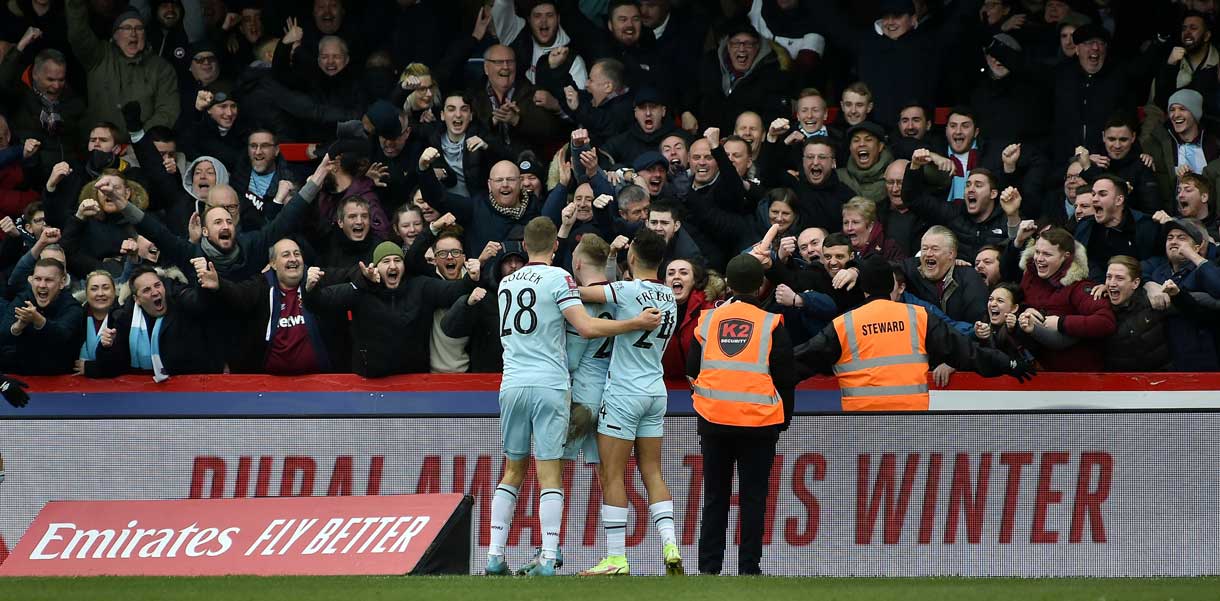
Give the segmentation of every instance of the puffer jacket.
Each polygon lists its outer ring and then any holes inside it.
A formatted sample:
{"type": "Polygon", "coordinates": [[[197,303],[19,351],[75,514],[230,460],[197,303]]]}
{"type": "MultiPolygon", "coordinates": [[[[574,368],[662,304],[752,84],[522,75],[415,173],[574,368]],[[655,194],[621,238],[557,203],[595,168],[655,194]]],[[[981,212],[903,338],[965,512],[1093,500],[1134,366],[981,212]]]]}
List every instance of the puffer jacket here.
{"type": "Polygon", "coordinates": [[[1143,288],[1138,288],[1127,302],[1113,307],[1117,325],[1115,333],[1109,337],[1104,347],[1105,370],[1109,372],[1156,372],[1169,370],[1171,365],[1168,339],[1165,328],[1166,312],[1154,310],[1143,288]]]}
{"type": "Polygon", "coordinates": [[[1090,292],[1094,284],[1088,280],[1088,257],[1084,246],[1077,241],[1071,263],[1062,267],[1059,272],[1047,279],[1039,278],[1032,262],[1034,244],[1028,244],[1020,256],[1019,265],[1023,272],[1021,286],[1025,299],[1024,306],[1039,310],[1044,316],[1054,315],[1060,317],[1059,329],[1064,335],[1083,340],[1067,348],[1055,350],[1043,349],[1036,355],[1044,371],[1100,372],[1104,365],[1102,347],[1095,339],[1105,339],[1116,332],[1116,318],[1108,300],[1093,298],[1090,292]]]}

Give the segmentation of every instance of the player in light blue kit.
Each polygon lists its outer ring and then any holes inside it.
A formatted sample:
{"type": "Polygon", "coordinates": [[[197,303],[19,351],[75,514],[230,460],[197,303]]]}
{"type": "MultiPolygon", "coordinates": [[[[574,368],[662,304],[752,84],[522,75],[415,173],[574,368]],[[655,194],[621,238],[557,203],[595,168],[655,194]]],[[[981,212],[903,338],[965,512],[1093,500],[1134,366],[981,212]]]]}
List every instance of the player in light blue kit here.
{"type": "Polygon", "coordinates": [[[503,476],[492,500],[489,553],[486,574],[499,576],[510,572],[503,557],[519,488],[523,481],[533,438],[536,473],[540,487],[539,518],[543,532],[541,559],[530,575],[553,575],[564,506],[561,459],[567,434],[569,379],[565,343],[565,319],[584,338],[608,337],[637,330],[650,330],[662,323],[660,311],[636,314],[628,321],[615,321],[591,317],[582,305],[575,281],[566,271],[549,265],[557,246],[555,224],[541,216],[526,224],[524,244],[531,262],[501,281],[497,292],[504,370],[499,398],[503,447],[506,458],[503,476]]]}
{"type": "MultiPolygon", "coordinates": [[[[585,339],[569,324],[566,334],[568,368],[571,375],[572,389],[568,434],[563,457],[563,461],[577,461],[582,453],[587,464],[599,464],[596,425],[609,367],[613,338],[585,339]]],[[[581,285],[598,286],[606,284],[606,265],[611,248],[601,237],[591,233],[585,233],[572,253],[572,272],[581,285]]],[[[613,320],[612,308],[599,304],[584,304],[589,316],[613,320]]],[[[517,570],[517,575],[526,575],[534,566],[542,555],[539,547],[533,560],[517,570]]],[[[560,567],[564,561],[561,548],[557,554],[556,567],[560,567]]]]}
{"type": "Polygon", "coordinates": [[[607,557],[596,566],[585,571],[581,575],[625,575],[630,573],[625,553],[625,536],[629,512],[624,482],[626,465],[634,447],[640,473],[648,493],[650,515],[663,540],[662,557],[668,574],[683,574],[682,561],[676,541],[672,497],[661,474],[661,446],[668,394],[663,380],[662,359],[666,345],[677,326],[677,309],[672,290],[657,279],[657,271],[666,247],[664,237],[642,228],[635,236],[628,251],[628,266],[636,279],[597,287],[581,287],[582,300],[593,303],[604,303],[614,308],[616,316],[631,317],[656,309],[662,313],[661,323],[654,329],[617,336],[614,341],[608,377],[598,421],[598,444],[601,461],[600,475],[603,491],[602,520],[607,539],[607,557]]]}

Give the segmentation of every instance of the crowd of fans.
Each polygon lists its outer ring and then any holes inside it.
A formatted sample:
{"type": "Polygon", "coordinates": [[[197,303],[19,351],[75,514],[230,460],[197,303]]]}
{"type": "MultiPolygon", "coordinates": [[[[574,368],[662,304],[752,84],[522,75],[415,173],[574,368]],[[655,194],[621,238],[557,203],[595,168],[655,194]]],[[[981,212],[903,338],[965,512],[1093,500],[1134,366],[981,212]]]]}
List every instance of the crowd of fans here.
{"type": "MultiPolygon", "coordinates": [[[[0,10],[0,275],[7,307],[0,310],[0,371],[24,374],[124,374],[355,372],[361,374],[495,372],[501,369],[497,283],[527,262],[520,240],[524,224],[541,214],[558,224],[561,239],[554,263],[572,271],[572,249],[585,236],[609,243],[608,279],[629,277],[623,250],[640,227],[662,234],[668,245],[661,271],[679,303],[680,323],[665,355],[666,375],[681,378],[697,318],[725,294],[721,272],[732,256],[750,252],[767,267],[767,308],[783,313],[797,345],[862,300],[854,261],[876,253],[891,261],[905,301],[921,304],[964,334],[1055,371],[1217,371],[1220,279],[1215,263],[1220,187],[1220,53],[1212,43],[1214,0],[723,0],[716,2],[668,0],[312,0],[9,0],[0,10]],[[307,161],[288,162],[280,151],[285,142],[307,142],[307,161]]],[[[939,365],[933,376],[944,383],[953,369],[939,365]]]]}

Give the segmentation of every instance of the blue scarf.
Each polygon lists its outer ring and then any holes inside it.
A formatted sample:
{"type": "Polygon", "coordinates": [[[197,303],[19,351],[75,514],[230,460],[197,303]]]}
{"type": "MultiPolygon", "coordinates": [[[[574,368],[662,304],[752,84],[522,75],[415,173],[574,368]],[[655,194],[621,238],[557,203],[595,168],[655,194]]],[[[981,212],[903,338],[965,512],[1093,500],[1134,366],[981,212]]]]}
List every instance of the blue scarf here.
{"type": "Polygon", "coordinates": [[[147,320],[142,309],[138,305],[134,307],[129,336],[129,344],[131,360],[131,367],[144,370],[154,370],[154,357],[156,357],[159,364],[159,338],[164,317],[157,319],[150,338],[147,327],[147,320]]]}
{"type": "Polygon", "coordinates": [[[86,326],[86,340],[82,345],[79,359],[87,361],[95,361],[96,357],[97,349],[100,343],[100,338],[98,333],[103,329],[107,328],[109,316],[102,320],[100,326],[95,326],[96,321],[92,316],[88,316],[86,326]]]}

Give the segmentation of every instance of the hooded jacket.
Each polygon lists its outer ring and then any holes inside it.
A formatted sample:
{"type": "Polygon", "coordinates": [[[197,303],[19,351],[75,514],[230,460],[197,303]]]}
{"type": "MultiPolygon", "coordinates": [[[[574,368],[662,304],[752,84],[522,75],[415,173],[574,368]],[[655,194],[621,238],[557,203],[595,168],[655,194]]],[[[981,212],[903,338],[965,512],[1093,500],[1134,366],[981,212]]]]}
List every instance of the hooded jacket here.
{"type": "Polygon", "coordinates": [[[1039,277],[1033,262],[1034,244],[1028,243],[1019,260],[1019,267],[1023,272],[1021,283],[1025,306],[1036,309],[1045,316],[1059,316],[1059,331],[1067,336],[1083,340],[1065,349],[1043,349],[1035,355],[1044,370],[1051,371],[1073,371],[1080,372],[1101,371],[1104,367],[1103,351],[1097,339],[1105,339],[1116,332],[1116,319],[1108,299],[1093,299],[1091,291],[1094,282],[1088,281],[1089,259],[1084,245],[1077,241],[1071,263],[1062,266],[1058,272],[1046,279],[1039,277]]]}
{"type": "Polygon", "coordinates": [[[65,0],[68,25],[68,36],[74,53],[88,72],[88,109],[82,124],[87,126],[100,121],[108,121],[117,125],[124,137],[127,133],[119,106],[129,101],[139,102],[145,129],[156,126],[173,127],[180,113],[178,79],[174,67],[147,47],[138,55],[129,58],[111,41],[98,39],[90,27],[88,10],[85,0],[65,0]]]}
{"type": "Polygon", "coordinates": [[[483,300],[473,305],[468,304],[470,293],[462,295],[446,311],[441,321],[441,329],[445,335],[454,338],[466,337],[470,373],[498,373],[503,371],[502,348],[499,331],[499,316],[496,295],[501,278],[501,263],[510,255],[517,256],[528,263],[528,256],[520,242],[505,242],[500,253],[490,262],[479,286],[487,290],[483,300]]]}

